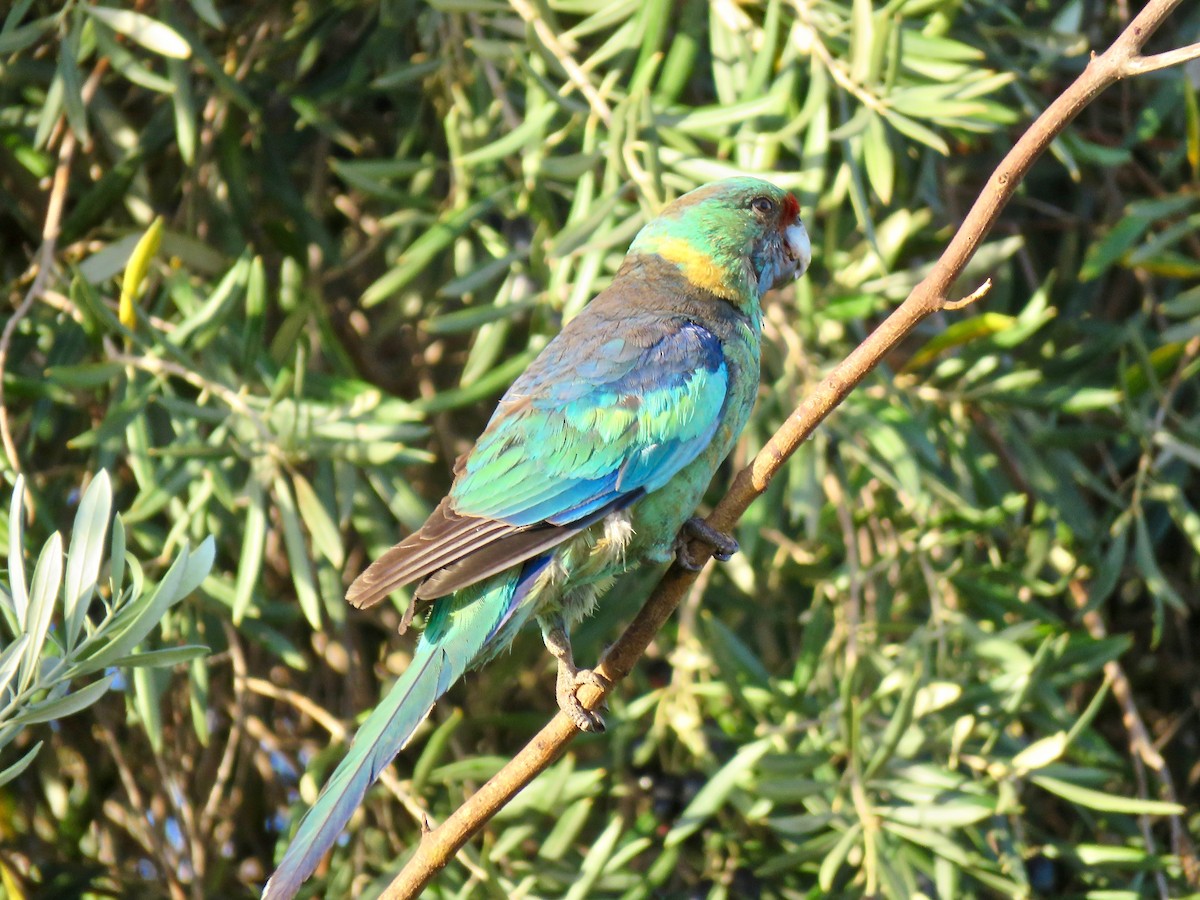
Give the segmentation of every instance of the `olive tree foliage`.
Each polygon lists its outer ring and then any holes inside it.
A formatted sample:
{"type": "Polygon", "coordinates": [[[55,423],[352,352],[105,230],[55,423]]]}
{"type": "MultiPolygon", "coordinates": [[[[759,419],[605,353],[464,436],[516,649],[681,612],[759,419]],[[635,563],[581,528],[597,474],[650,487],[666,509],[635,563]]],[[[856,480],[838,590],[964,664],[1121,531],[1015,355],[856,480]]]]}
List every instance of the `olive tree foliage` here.
{"type": "MultiPolygon", "coordinates": [[[[0,879],[15,897],[46,890],[188,897],[253,895],[355,727],[408,658],[398,608],[351,613],[341,599],[347,578],[425,517],[503,390],[555,331],[609,281],[636,229],[668,198],[727,173],[756,173],[796,192],[815,245],[810,275],[766,302],[762,395],[734,463],[748,459],[810,388],[920,279],[1012,138],[1128,20],[1124,4],[893,2],[470,0],[298,3],[162,0],[132,4],[16,0],[0,25],[0,272],[9,300],[0,344],[9,559],[0,631],[0,879]],[[80,544],[90,604],[37,586],[63,554],[51,532],[73,521],[66,572],[80,544]],[[90,670],[70,669],[73,648],[102,634],[121,650],[90,670]],[[138,602],[154,608],[128,648],[104,624],[138,602]],[[20,693],[56,665],[79,676],[20,693]],[[26,664],[31,626],[45,662],[26,664]]],[[[836,412],[742,520],[739,556],[707,572],[637,673],[611,701],[608,735],[587,738],[515,800],[430,888],[430,896],[956,896],[1173,895],[1185,890],[1197,824],[1197,597],[1200,584],[1200,288],[1200,117],[1194,73],[1178,68],[1129,81],[1101,97],[1053,146],[970,266],[963,293],[990,276],[992,293],[966,312],[936,316],[836,412]]],[[[313,882],[313,896],[366,896],[388,881],[426,822],[444,818],[554,711],[551,664],[533,635],[449,695],[366,804],[313,882]]],[[[596,658],[654,579],[633,575],[579,631],[580,661],[596,658]]],[[[1163,39],[1197,40],[1200,13],[1184,4],[1163,39]]]]}

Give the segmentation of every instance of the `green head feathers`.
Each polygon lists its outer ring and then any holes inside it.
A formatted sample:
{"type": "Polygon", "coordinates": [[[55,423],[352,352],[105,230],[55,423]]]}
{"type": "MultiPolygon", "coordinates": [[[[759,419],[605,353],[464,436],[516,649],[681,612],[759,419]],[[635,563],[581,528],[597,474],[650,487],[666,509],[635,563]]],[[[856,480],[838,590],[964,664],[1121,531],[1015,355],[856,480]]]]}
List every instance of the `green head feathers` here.
{"type": "Polygon", "coordinates": [[[676,264],[691,283],[740,306],[757,306],[760,296],[768,290],[804,273],[811,255],[809,240],[799,217],[799,206],[794,196],[772,184],[752,177],[734,177],[705,185],[676,199],[640,231],[630,249],[630,255],[653,254],[676,264]]]}

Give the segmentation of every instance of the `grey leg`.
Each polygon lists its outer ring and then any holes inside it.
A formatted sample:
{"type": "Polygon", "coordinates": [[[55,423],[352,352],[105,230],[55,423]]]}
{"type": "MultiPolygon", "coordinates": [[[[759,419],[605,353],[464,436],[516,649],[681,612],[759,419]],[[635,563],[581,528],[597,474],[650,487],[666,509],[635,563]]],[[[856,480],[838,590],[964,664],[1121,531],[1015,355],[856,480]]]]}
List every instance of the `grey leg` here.
{"type": "Polygon", "coordinates": [[[717,530],[698,517],[691,517],[684,525],[681,533],[676,542],[676,559],[681,567],[690,571],[697,571],[704,565],[693,558],[688,548],[688,540],[693,539],[709,544],[713,551],[713,557],[721,561],[727,561],[740,549],[737,541],[729,535],[717,530]]]}
{"type": "Polygon", "coordinates": [[[558,662],[556,685],[556,699],[561,710],[568,715],[579,730],[587,732],[602,732],[606,729],[603,719],[599,713],[584,707],[577,696],[578,687],[588,683],[606,691],[611,685],[591,669],[578,669],[575,665],[569,636],[561,616],[556,616],[541,621],[544,644],[558,662]]]}

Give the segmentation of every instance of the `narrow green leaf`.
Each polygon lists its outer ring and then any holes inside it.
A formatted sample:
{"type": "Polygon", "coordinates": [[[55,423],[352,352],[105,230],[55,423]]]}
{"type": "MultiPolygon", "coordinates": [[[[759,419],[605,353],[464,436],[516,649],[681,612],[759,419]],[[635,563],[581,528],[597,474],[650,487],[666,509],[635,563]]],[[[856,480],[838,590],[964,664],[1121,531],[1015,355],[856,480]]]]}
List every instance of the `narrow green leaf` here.
{"type": "Polygon", "coordinates": [[[1011,762],[1011,766],[1014,770],[1023,775],[1031,770],[1042,768],[1058,760],[1065,751],[1068,744],[1068,735],[1062,730],[1052,735],[1035,741],[1016,755],[1011,762]]]}
{"type": "MultiPolygon", "coordinates": [[[[243,255],[233,264],[210,292],[207,299],[191,310],[180,320],[168,338],[173,345],[182,348],[196,345],[194,338],[204,332],[216,332],[232,312],[248,280],[251,267],[250,257],[243,255]]],[[[261,341],[257,350],[262,350],[261,341]]],[[[200,344],[207,342],[201,339],[200,344]]]]}
{"type": "Polygon", "coordinates": [[[252,258],[245,293],[245,326],[243,330],[242,367],[245,372],[253,371],[258,355],[261,351],[265,324],[267,283],[265,270],[262,257],[257,255],[252,258]]]}
{"type": "Polygon", "coordinates": [[[149,68],[138,58],[119,42],[112,32],[104,28],[96,28],[95,35],[99,52],[108,58],[114,69],[123,77],[132,83],[153,91],[168,95],[174,92],[175,87],[170,81],[149,68]]]}
{"type": "Polygon", "coordinates": [[[58,15],[53,15],[34,20],[26,24],[0,34],[0,55],[7,55],[14,54],[34,44],[57,23],[58,15]]]}
{"type": "Polygon", "coordinates": [[[252,471],[248,476],[245,489],[247,508],[245,520],[242,529],[242,545],[236,577],[232,615],[235,626],[241,624],[261,575],[263,556],[267,532],[266,495],[256,473],[252,471]]]}
{"type": "Polygon", "coordinates": [[[663,847],[671,847],[679,844],[696,831],[725,804],[740,779],[748,773],[766,753],[774,740],[770,738],[764,738],[746,745],[727,763],[715,773],[681,813],[676,823],[664,838],[663,847]]]}
{"type": "Polygon", "coordinates": [[[218,30],[223,30],[225,25],[219,13],[212,0],[188,0],[189,4],[200,19],[212,27],[218,30]]]}
{"type": "Polygon", "coordinates": [[[889,204],[892,198],[895,176],[895,164],[886,129],[880,116],[873,113],[868,118],[866,131],[863,137],[863,161],[868,182],[882,203],[889,204]]]}
{"type": "Polygon", "coordinates": [[[437,255],[445,250],[451,242],[494,207],[502,193],[507,193],[506,189],[480,200],[465,208],[449,212],[433,224],[404,251],[389,270],[366,289],[360,301],[364,307],[371,307],[398,293],[427,267],[437,255]]]}
{"type": "Polygon", "coordinates": [[[1154,597],[1166,603],[1184,616],[1189,612],[1187,603],[1166,578],[1159,564],[1147,527],[1144,514],[1135,515],[1135,530],[1134,559],[1143,577],[1147,588],[1154,597]]]}
{"type": "Polygon", "coordinates": [[[1183,91],[1184,97],[1186,145],[1186,157],[1191,168],[1193,182],[1200,181],[1200,101],[1197,90],[1193,89],[1183,91]]]}
{"type": "Polygon", "coordinates": [[[556,104],[547,103],[525,118],[521,125],[491,143],[464,154],[455,161],[458,165],[469,168],[493,161],[513,154],[542,141],[547,125],[560,108],[556,104]]]}
{"type": "Polygon", "coordinates": [[[23,691],[31,684],[38,669],[38,664],[51,622],[62,576],[62,541],[59,533],[55,532],[44,546],[35,567],[26,618],[22,631],[30,637],[23,660],[18,681],[18,690],[23,691]]]}
{"type": "Polygon", "coordinates": [[[1086,282],[1097,278],[1110,268],[1140,240],[1152,223],[1152,219],[1128,215],[1118,222],[1101,241],[1090,245],[1079,275],[1081,280],[1086,282]]]}
{"type": "Polygon", "coordinates": [[[137,303],[150,266],[159,249],[163,227],[163,219],[159,215],[152,223],[136,244],[124,271],[118,309],[118,319],[123,326],[132,330],[137,326],[137,303]]]}
{"type": "Polygon", "coordinates": [[[949,799],[925,805],[917,805],[886,807],[876,807],[877,811],[887,819],[911,826],[946,828],[962,828],[993,816],[996,811],[995,798],[961,796],[956,799],[949,799]]]}
{"type": "MultiPolygon", "coordinates": [[[[206,658],[208,648],[202,648],[206,652],[193,657],[188,668],[188,697],[193,727],[199,740],[203,746],[209,746],[211,739],[211,733],[209,712],[211,708],[210,672],[206,658]]],[[[196,616],[186,616],[185,635],[190,641],[202,636],[196,626],[196,616]]]]}
{"type": "Polygon", "coordinates": [[[1137,799],[1111,794],[1074,784],[1070,782],[1044,775],[1035,775],[1030,779],[1041,788],[1074,804],[1101,811],[1133,815],[1183,815],[1186,809],[1180,804],[1162,801],[1137,799]]]}
{"type": "Polygon", "coordinates": [[[188,59],[191,54],[191,47],[179,33],[167,25],[144,14],[130,10],[84,5],[82,9],[114,30],[128,37],[145,48],[165,57],[179,59],[188,59]]]}
{"type": "Polygon", "coordinates": [[[573,880],[571,887],[563,900],[582,900],[593,895],[592,890],[604,870],[625,827],[624,818],[616,815],[589,847],[580,867],[579,876],[573,880]]]}
{"type": "Polygon", "coordinates": [[[100,567],[103,561],[108,523],[111,516],[112,488],[107,471],[101,470],[92,480],[85,491],[76,514],[67,556],[64,602],[65,640],[68,649],[74,647],[80,632],[99,577],[100,567]]]}
{"type": "Polygon", "coordinates": [[[98,700],[111,686],[117,674],[110,674],[74,692],[59,698],[34,704],[15,717],[13,721],[23,725],[35,724],[65,718],[86,708],[98,700]]]}
{"type": "Polygon", "coordinates": [[[412,791],[414,795],[420,795],[429,775],[445,754],[451,737],[465,719],[463,711],[456,707],[446,719],[438,726],[427,740],[419,758],[412,770],[412,791]]]}
{"type": "Polygon", "coordinates": [[[514,319],[538,307],[539,300],[531,298],[526,300],[507,303],[503,305],[490,305],[460,309],[448,314],[432,317],[423,323],[423,330],[430,335],[436,335],[472,332],[489,323],[514,319]]]}
{"type": "Polygon", "coordinates": [[[685,133],[712,136],[718,136],[727,129],[737,126],[757,117],[779,115],[788,98],[778,89],[770,93],[730,105],[718,104],[713,106],[697,107],[686,113],[659,116],[657,122],[660,127],[668,127],[685,133]]]}
{"type": "Polygon", "coordinates": [[[209,536],[193,551],[188,553],[180,582],[176,589],[176,595],[170,598],[169,605],[173,605],[186,597],[196,590],[208,575],[212,568],[216,550],[214,537],[209,536]]]}
{"type": "Polygon", "coordinates": [[[197,111],[192,86],[190,64],[183,59],[170,57],[167,61],[168,76],[174,88],[171,98],[174,115],[176,142],[182,161],[189,167],[194,163],[196,150],[197,134],[197,111]]]}
{"type": "Polygon", "coordinates": [[[309,532],[315,549],[319,550],[334,567],[340,569],[344,564],[344,550],[340,533],[333,519],[306,478],[298,473],[293,473],[292,479],[300,515],[309,532]]]}
{"type": "Polygon", "coordinates": [[[832,891],[834,881],[853,846],[860,840],[862,828],[861,822],[856,821],[844,832],[833,847],[823,858],[818,871],[818,883],[823,893],[827,894],[832,891]]]}
{"type": "Polygon", "coordinates": [[[926,342],[905,364],[902,371],[909,372],[922,368],[947,349],[966,345],[984,339],[1013,327],[1017,321],[1015,317],[993,312],[984,312],[952,323],[943,331],[926,342]]]}
{"type": "MultiPolygon", "coordinates": [[[[210,536],[193,552],[185,545],[154,591],[148,594],[142,594],[119,612],[110,628],[108,640],[93,652],[89,649],[69,671],[72,676],[105,668],[117,660],[127,656],[157,627],[168,610],[198,586],[211,567],[215,551],[214,541],[210,536]]],[[[140,572],[134,568],[135,585],[140,579],[140,572]]]]}
{"type": "Polygon", "coordinates": [[[11,781],[21,774],[35,759],[43,745],[44,741],[38,741],[22,758],[2,771],[0,771],[0,787],[11,781]]]}
{"type": "Polygon", "coordinates": [[[21,634],[0,652],[0,709],[4,706],[7,700],[5,694],[16,674],[21,663],[25,647],[31,638],[28,634],[21,634]]]}
{"type": "Polygon", "coordinates": [[[280,474],[274,478],[273,496],[282,521],[285,547],[299,604],[306,619],[314,630],[321,630],[320,599],[311,561],[307,554],[307,546],[294,500],[288,483],[280,474]]]}
{"type": "Polygon", "coordinates": [[[950,147],[935,131],[915,120],[892,109],[885,109],[880,111],[892,127],[902,134],[936,151],[944,156],[950,156],[950,147]]]}
{"type": "Polygon", "coordinates": [[[125,558],[126,538],[124,525],[120,516],[115,516],[113,522],[109,558],[111,595],[114,599],[123,591],[126,560],[125,558]]]}
{"type": "Polygon", "coordinates": [[[458,388],[445,390],[427,399],[423,398],[411,404],[413,409],[430,414],[471,404],[490,396],[496,396],[516,377],[527,368],[534,355],[530,350],[516,355],[473,383],[458,388]]]}
{"type": "Polygon", "coordinates": [[[8,565],[11,595],[17,622],[23,627],[27,620],[27,611],[29,600],[25,572],[23,542],[23,520],[25,483],[22,475],[17,475],[10,503],[10,510],[8,524],[8,565]]]}
{"type": "Polygon", "coordinates": [[[206,656],[211,652],[209,647],[201,645],[183,645],[175,647],[171,647],[137,653],[114,660],[111,665],[115,667],[171,667],[198,658],[206,656]]]}
{"type": "Polygon", "coordinates": [[[45,149],[54,128],[57,123],[62,110],[64,90],[64,84],[61,74],[57,69],[51,81],[38,117],[38,125],[34,139],[34,147],[38,149],[45,149]]]}
{"type": "Polygon", "coordinates": [[[86,144],[89,139],[87,110],[83,94],[83,79],[78,67],[79,45],[79,32],[77,26],[67,30],[58,53],[58,73],[63,86],[63,100],[69,125],[80,143],[86,144]]]}
{"type": "Polygon", "coordinates": [[[884,732],[879,745],[862,774],[863,782],[871,779],[892,756],[913,719],[913,710],[922,681],[923,667],[919,662],[904,674],[907,679],[895,711],[884,732]]]}
{"type": "Polygon", "coordinates": [[[163,747],[163,720],[161,699],[162,689],[155,670],[148,668],[135,668],[132,672],[133,700],[134,706],[152,747],[157,752],[161,752],[163,747]]]}
{"type": "Polygon", "coordinates": [[[593,808],[594,802],[593,798],[582,798],[569,806],[558,815],[553,827],[542,841],[538,853],[539,857],[546,860],[559,861],[570,851],[593,808]]]}

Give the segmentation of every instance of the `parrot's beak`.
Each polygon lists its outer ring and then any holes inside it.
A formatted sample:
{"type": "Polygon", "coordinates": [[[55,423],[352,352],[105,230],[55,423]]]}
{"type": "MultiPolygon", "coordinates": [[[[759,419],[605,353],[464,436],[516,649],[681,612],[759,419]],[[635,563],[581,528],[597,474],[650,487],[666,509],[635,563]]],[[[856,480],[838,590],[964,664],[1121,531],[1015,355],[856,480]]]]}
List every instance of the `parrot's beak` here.
{"type": "Polygon", "coordinates": [[[794,278],[798,278],[805,273],[811,261],[811,243],[804,225],[798,219],[792,224],[785,227],[783,236],[784,240],[785,253],[789,261],[795,264],[794,278]]]}

